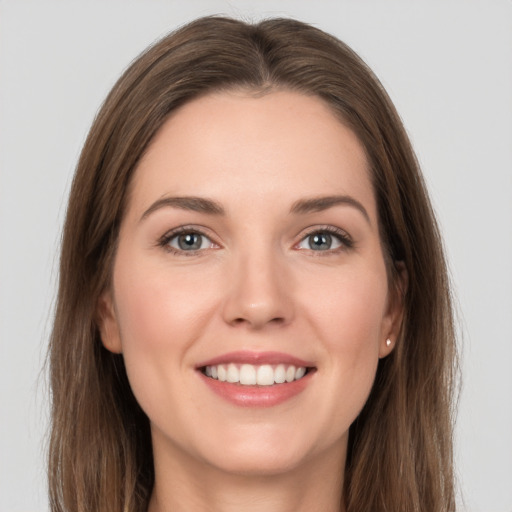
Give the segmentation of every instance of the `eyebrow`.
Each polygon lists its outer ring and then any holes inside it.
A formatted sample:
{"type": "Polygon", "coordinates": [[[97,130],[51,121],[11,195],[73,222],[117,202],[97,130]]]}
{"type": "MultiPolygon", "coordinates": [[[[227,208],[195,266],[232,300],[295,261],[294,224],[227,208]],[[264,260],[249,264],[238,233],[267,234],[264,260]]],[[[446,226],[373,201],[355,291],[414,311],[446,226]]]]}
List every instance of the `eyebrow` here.
{"type": "MultiPolygon", "coordinates": [[[[165,197],[157,200],[145,211],[141,217],[140,221],[142,221],[155,211],[165,207],[170,207],[207,214],[220,215],[225,215],[225,210],[219,203],[210,199],[192,196],[185,196],[183,197],[165,197]]],[[[305,214],[323,211],[338,205],[347,205],[355,208],[360,211],[366,220],[370,223],[370,219],[367,211],[362,204],[351,196],[343,195],[337,195],[333,196],[325,196],[303,199],[296,201],[290,209],[290,213],[295,214],[305,214]]]]}
{"type": "Polygon", "coordinates": [[[183,197],[164,197],[154,202],[142,215],[140,221],[141,221],[148,217],[149,215],[158,210],[165,207],[171,207],[185,210],[198,212],[207,214],[220,215],[224,215],[225,212],[222,206],[218,203],[212,200],[204,198],[189,196],[183,197]]]}
{"type": "Polygon", "coordinates": [[[324,196],[298,200],[291,207],[291,213],[300,214],[305,214],[323,211],[338,205],[345,205],[353,207],[359,211],[370,224],[370,218],[368,212],[361,203],[351,196],[343,195],[335,195],[333,196],[324,196]]]}

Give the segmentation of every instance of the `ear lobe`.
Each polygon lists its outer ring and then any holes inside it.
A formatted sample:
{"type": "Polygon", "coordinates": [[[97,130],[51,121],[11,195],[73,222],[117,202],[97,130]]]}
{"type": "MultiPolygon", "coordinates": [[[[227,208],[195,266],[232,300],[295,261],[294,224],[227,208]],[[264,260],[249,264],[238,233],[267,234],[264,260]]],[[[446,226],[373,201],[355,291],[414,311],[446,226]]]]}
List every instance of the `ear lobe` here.
{"type": "Polygon", "coordinates": [[[111,292],[107,290],[99,297],[96,312],[96,318],[99,331],[103,346],[109,351],[117,354],[122,353],[122,347],[117,319],[111,292]]]}
{"type": "Polygon", "coordinates": [[[408,273],[404,263],[401,261],[395,263],[395,272],[388,302],[388,309],[383,326],[384,327],[379,348],[379,358],[383,358],[389,355],[394,348],[401,329],[405,311],[405,306],[404,301],[408,286],[408,273]]]}

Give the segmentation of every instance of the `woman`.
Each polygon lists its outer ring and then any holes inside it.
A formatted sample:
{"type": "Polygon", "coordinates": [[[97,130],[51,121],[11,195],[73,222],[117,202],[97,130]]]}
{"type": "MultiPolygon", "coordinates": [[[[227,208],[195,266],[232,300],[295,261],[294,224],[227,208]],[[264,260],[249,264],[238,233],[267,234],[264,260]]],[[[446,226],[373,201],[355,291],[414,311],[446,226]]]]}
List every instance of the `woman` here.
{"type": "Polygon", "coordinates": [[[453,375],[454,341],[448,280],[437,227],[414,154],[394,107],[373,74],[347,46],[321,31],[293,20],[269,20],[253,25],[225,18],[202,18],[163,39],[135,61],[116,84],[99,113],[83,149],[71,191],[62,246],[59,294],[51,343],[52,425],[49,474],[52,511],[262,510],[383,511],[445,511],[454,509],[451,434],[451,399],[453,375]]]}

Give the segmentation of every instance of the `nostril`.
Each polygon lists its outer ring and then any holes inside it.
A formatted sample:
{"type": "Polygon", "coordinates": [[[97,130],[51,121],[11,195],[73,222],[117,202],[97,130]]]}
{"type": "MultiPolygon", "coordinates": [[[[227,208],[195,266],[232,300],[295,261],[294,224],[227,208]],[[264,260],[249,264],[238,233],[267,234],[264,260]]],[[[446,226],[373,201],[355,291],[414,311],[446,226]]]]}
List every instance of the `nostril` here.
{"type": "Polygon", "coordinates": [[[255,285],[245,287],[241,286],[229,292],[226,297],[226,301],[223,306],[222,315],[225,321],[232,326],[247,326],[255,329],[259,329],[266,325],[275,327],[283,325],[291,321],[293,314],[292,302],[285,297],[278,296],[277,290],[272,289],[260,291],[255,285]]]}
{"type": "Polygon", "coordinates": [[[275,317],[268,320],[263,321],[259,321],[253,318],[253,319],[238,317],[231,321],[231,325],[235,326],[240,325],[250,325],[254,326],[271,325],[276,325],[276,326],[284,324],[286,321],[284,317],[275,317]]]}

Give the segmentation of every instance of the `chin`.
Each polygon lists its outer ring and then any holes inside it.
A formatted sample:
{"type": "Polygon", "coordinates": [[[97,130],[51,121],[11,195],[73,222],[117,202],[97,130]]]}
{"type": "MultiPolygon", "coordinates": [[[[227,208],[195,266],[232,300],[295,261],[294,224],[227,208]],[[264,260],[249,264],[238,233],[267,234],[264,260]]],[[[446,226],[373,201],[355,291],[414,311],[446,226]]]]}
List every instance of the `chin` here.
{"type": "Polygon", "coordinates": [[[264,449],[260,449],[255,453],[251,452],[227,454],[223,454],[222,459],[216,461],[215,466],[220,470],[227,473],[243,476],[258,477],[273,476],[291,472],[298,469],[301,465],[302,459],[298,453],[283,453],[276,450],[264,449]]]}
{"type": "Polygon", "coordinates": [[[241,429],[224,441],[216,443],[216,450],[208,450],[206,457],[211,464],[221,470],[229,473],[248,476],[265,476],[276,475],[296,470],[312,456],[312,451],[307,440],[302,438],[295,433],[276,431],[270,428],[258,428],[248,432],[241,429]]]}

